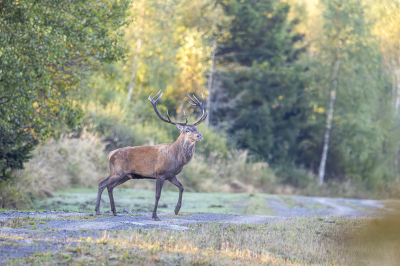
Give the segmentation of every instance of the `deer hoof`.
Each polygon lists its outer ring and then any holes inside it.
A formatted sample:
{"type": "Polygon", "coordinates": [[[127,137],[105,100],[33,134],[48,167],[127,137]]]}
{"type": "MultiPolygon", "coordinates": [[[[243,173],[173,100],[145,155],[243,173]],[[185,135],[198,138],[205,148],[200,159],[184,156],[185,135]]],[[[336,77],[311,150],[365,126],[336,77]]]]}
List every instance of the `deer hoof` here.
{"type": "Polygon", "coordinates": [[[98,211],[97,210],[96,215],[100,215],[102,214],[98,211]]]}
{"type": "Polygon", "coordinates": [[[117,212],[113,212],[114,217],[115,216],[119,216],[117,214],[117,212]]]}
{"type": "Polygon", "coordinates": [[[176,206],[175,209],[175,215],[179,215],[178,214],[180,210],[181,206],[176,206]]]}
{"type": "Polygon", "coordinates": [[[157,215],[153,215],[152,219],[154,219],[156,221],[161,221],[159,217],[157,215]]]}

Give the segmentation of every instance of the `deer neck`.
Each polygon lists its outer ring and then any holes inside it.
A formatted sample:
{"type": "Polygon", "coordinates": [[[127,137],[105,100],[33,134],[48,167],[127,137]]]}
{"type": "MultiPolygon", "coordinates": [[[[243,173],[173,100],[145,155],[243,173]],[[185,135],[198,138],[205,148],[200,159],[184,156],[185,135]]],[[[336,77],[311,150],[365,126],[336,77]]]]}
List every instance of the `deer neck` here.
{"type": "Polygon", "coordinates": [[[195,150],[195,142],[191,142],[188,138],[185,137],[185,134],[181,133],[181,134],[178,138],[173,144],[173,152],[176,157],[181,165],[186,165],[192,158],[194,154],[195,150]]]}

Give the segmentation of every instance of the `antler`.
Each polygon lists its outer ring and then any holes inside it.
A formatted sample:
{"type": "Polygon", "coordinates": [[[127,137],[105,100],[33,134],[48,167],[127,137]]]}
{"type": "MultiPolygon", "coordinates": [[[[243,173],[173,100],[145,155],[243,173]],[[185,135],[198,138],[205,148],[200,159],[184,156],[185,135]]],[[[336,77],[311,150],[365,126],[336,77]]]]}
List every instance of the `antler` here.
{"type": "MultiPolygon", "coordinates": [[[[152,98],[151,99],[152,93],[148,98],[148,99],[151,103],[156,113],[161,120],[168,123],[175,124],[183,125],[187,125],[188,122],[185,111],[183,111],[186,122],[184,123],[171,121],[167,109],[167,115],[168,119],[165,119],[159,112],[157,106],[157,101],[161,98],[162,94],[160,96],[161,90],[152,98]]],[[[189,102],[191,105],[200,107],[201,114],[201,118],[193,124],[188,124],[194,126],[195,126],[199,124],[206,119],[208,113],[204,111],[203,102],[200,102],[193,94],[193,98],[189,95],[187,96],[190,98],[189,102]]],[[[202,93],[202,99],[204,102],[204,98],[202,93]]]]}
{"type": "MultiPolygon", "coordinates": [[[[193,99],[188,93],[188,97],[190,98],[189,102],[192,106],[196,106],[200,107],[201,115],[200,119],[191,125],[195,126],[198,125],[205,120],[207,116],[207,112],[205,110],[204,112],[203,102],[200,102],[193,94],[193,99]]],[[[204,102],[204,98],[202,93],[202,99],[204,102]]]]}
{"type": "Polygon", "coordinates": [[[163,117],[159,112],[157,106],[157,101],[161,98],[162,94],[160,96],[159,94],[161,93],[161,89],[153,98],[151,98],[152,94],[148,97],[148,99],[151,103],[152,104],[155,111],[158,116],[162,121],[176,125],[176,124],[183,125],[187,125],[188,122],[185,111],[184,114],[184,116],[186,121],[185,123],[177,122],[172,122],[169,116],[168,111],[167,109],[167,114],[168,120],[163,117]],[[156,98],[158,99],[155,99],[156,98]]]}

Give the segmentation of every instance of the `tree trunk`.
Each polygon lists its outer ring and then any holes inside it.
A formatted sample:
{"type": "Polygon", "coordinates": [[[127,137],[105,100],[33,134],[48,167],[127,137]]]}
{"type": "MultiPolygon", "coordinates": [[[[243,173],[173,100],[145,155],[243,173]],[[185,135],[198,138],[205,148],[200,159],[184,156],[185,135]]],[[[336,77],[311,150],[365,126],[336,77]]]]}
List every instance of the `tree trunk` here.
{"type": "Polygon", "coordinates": [[[396,83],[395,84],[397,90],[396,91],[395,110],[399,109],[400,103],[400,71],[399,69],[395,69],[394,72],[395,79],[394,77],[394,79],[396,83]]]}
{"type": "Polygon", "coordinates": [[[134,88],[137,71],[137,65],[139,54],[140,49],[142,45],[142,40],[143,39],[139,38],[137,46],[137,48],[134,59],[133,60],[132,66],[133,70],[133,74],[132,79],[129,86],[127,100],[129,102],[131,98],[133,91],[134,88]]]}
{"type": "Polygon", "coordinates": [[[211,108],[212,89],[213,78],[215,62],[216,43],[216,39],[214,36],[213,44],[214,48],[212,52],[211,59],[210,72],[208,82],[207,89],[209,93],[208,94],[206,105],[206,109],[208,113],[208,115],[205,121],[207,129],[209,127],[209,123],[211,115],[211,111],[210,106],[211,108]]]}
{"type": "Polygon", "coordinates": [[[137,43],[137,47],[134,58],[132,64],[133,74],[132,79],[129,86],[127,99],[128,103],[130,100],[134,89],[135,81],[137,73],[137,68],[139,56],[142,45],[142,33],[144,25],[145,7],[146,0],[144,0],[143,3],[143,5],[141,11],[141,20],[139,30],[139,35],[137,43]]]}
{"type": "Polygon", "coordinates": [[[319,168],[319,174],[318,172],[319,180],[319,184],[320,188],[323,185],[327,155],[329,147],[329,136],[331,128],[334,110],[334,104],[336,97],[337,85],[337,81],[340,62],[337,58],[334,67],[334,69],[332,87],[330,94],[329,110],[328,111],[326,130],[323,143],[324,143],[323,148],[322,156],[319,168]]]}

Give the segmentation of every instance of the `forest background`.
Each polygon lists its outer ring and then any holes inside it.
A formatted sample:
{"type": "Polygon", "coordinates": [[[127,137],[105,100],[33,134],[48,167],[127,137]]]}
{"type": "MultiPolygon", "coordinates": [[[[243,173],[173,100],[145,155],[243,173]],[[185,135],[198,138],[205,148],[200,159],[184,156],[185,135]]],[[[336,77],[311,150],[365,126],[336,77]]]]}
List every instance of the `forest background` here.
{"type": "MultiPolygon", "coordinates": [[[[188,191],[217,192],[257,192],[366,198],[392,198],[400,196],[400,123],[400,2],[391,0],[376,1],[370,0],[195,0],[125,0],[45,1],[2,1],[0,6],[0,207],[24,207],[35,199],[51,196],[57,190],[72,187],[94,187],[108,175],[107,152],[121,147],[173,142],[179,134],[176,128],[159,120],[147,99],[150,94],[163,90],[159,109],[182,121],[184,109],[192,122],[199,116],[198,110],[189,107],[187,94],[204,95],[209,117],[198,127],[205,139],[197,144],[194,158],[178,177],[188,191]]],[[[154,188],[152,181],[126,182],[127,187],[154,188]]]]}

